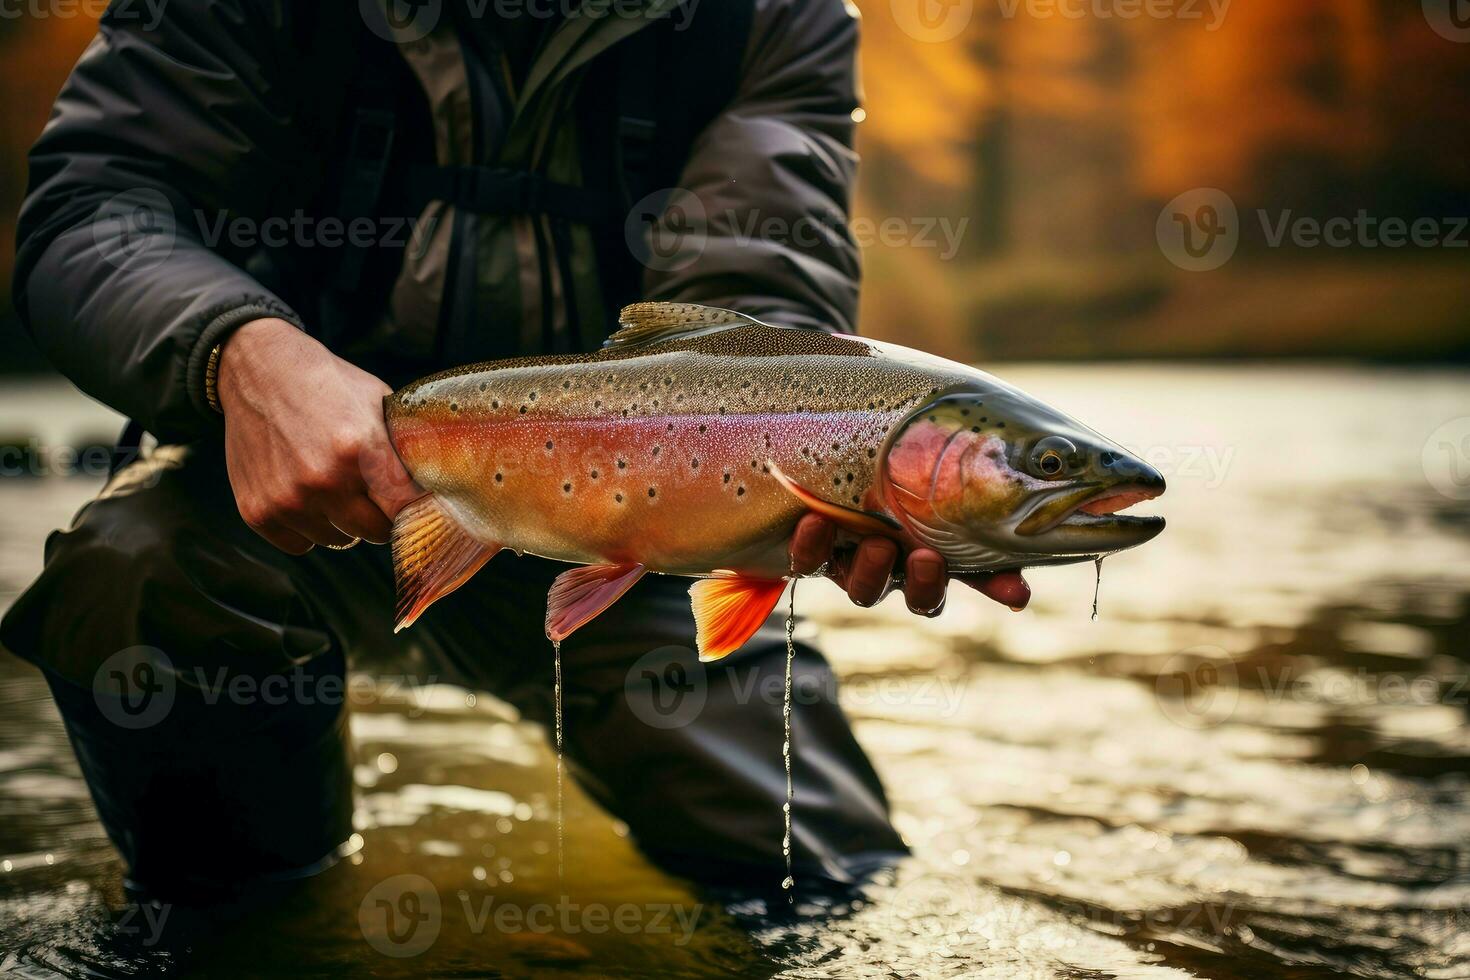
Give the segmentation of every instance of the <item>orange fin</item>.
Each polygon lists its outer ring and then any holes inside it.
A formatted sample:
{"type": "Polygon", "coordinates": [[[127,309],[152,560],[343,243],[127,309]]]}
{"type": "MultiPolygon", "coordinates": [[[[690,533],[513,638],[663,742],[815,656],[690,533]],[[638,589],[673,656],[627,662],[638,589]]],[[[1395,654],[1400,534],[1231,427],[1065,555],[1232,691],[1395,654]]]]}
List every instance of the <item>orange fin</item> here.
{"type": "Polygon", "coordinates": [[[901,528],[896,521],[884,515],[869,511],[859,510],[825,500],[783,474],[774,462],[768,462],[767,466],[777,482],[810,510],[825,517],[844,529],[863,536],[876,535],[895,537],[901,532],[901,528]]]}
{"type": "Polygon", "coordinates": [[[461,586],[492,557],[502,549],[498,544],[485,544],[471,537],[453,518],[434,495],[428,494],[403,508],[394,520],[391,542],[393,564],[398,596],[396,633],[410,625],[434,602],[461,586]]]}
{"type": "Polygon", "coordinates": [[[696,643],[700,660],[704,662],[718,660],[739,649],[767,620],[786,587],[786,581],[779,579],[769,580],[735,576],[702,579],[689,588],[696,625],[696,643]]]}
{"type": "Polygon", "coordinates": [[[545,624],[546,636],[558,643],[612,605],[642,577],[646,570],[643,564],[625,563],[576,567],[557,576],[549,592],[545,624]]]}

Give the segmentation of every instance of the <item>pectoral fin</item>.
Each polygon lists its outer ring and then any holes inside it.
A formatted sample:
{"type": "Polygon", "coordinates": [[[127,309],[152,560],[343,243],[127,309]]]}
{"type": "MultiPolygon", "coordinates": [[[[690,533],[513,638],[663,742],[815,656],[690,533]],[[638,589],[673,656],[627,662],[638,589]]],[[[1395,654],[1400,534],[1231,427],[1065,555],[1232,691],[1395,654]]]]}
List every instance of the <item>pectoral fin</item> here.
{"type": "Polygon", "coordinates": [[[395,518],[391,539],[392,557],[398,596],[396,633],[410,625],[434,602],[461,586],[492,557],[501,550],[499,544],[483,544],[464,531],[433,494],[428,494],[407,505],[395,518]]]}
{"type": "Polygon", "coordinates": [[[720,659],[740,648],[766,621],[787,585],[782,579],[769,580],[731,576],[699,580],[691,587],[690,592],[696,625],[696,643],[700,660],[706,662],[720,659]]]}
{"type": "Polygon", "coordinates": [[[642,577],[646,570],[643,564],[628,563],[577,567],[559,575],[553,583],[548,595],[545,629],[549,639],[559,642],[612,605],[642,577]]]}
{"type": "Polygon", "coordinates": [[[874,512],[855,509],[826,500],[797,483],[781,471],[774,462],[767,462],[767,468],[779,484],[810,510],[832,521],[840,527],[862,536],[879,535],[895,538],[901,533],[901,526],[891,518],[874,512]]]}

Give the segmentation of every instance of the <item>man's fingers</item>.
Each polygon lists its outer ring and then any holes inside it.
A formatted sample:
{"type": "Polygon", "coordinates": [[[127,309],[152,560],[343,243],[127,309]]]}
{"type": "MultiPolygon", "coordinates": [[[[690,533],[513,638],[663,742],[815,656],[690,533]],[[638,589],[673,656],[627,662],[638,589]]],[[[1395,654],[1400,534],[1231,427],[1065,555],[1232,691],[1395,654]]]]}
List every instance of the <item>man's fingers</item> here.
{"type": "Polygon", "coordinates": [[[1026,607],[1031,597],[1030,588],[1019,570],[984,574],[955,576],[955,579],[1015,611],[1020,611],[1026,607]]]}
{"type": "Polygon", "coordinates": [[[898,553],[898,547],[892,540],[876,536],[863,539],[859,544],[847,575],[846,588],[852,602],[862,606],[871,606],[878,602],[885,594],[898,553]]]}
{"type": "Polygon", "coordinates": [[[314,512],[295,513],[282,519],[289,529],[312,543],[332,547],[340,547],[354,543],[354,536],[335,527],[325,515],[314,512]]]}
{"type": "Polygon", "coordinates": [[[790,552],[793,570],[798,575],[809,575],[829,561],[835,539],[836,527],[832,522],[816,514],[806,514],[798,523],[791,539],[790,552]]]}
{"type": "Polygon", "coordinates": [[[275,522],[251,528],[269,543],[281,551],[296,556],[303,555],[312,549],[314,543],[293,530],[275,522]]]}
{"type": "Polygon", "coordinates": [[[335,528],[348,535],[377,544],[386,543],[389,539],[392,523],[378,506],[365,496],[358,496],[347,499],[329,509],[330,522],[335,528]]]}
{"type": "Polygon", "coordinates": [[[400,460],[384,432],[383,439],[361,453],[360,464],[369,497],[381,512],[391,521],[404,506],[424,495],[425,491],[417,485],[400,460]]]}
{"type": "Polygon", "coordinates": [[[909,609],[916,614],[927,616],[937,615],[943,607],[946,590],[946,565],[942,556],[932,549],[920,548],[910,553],[906,562],[905,596],[909,609]]]}

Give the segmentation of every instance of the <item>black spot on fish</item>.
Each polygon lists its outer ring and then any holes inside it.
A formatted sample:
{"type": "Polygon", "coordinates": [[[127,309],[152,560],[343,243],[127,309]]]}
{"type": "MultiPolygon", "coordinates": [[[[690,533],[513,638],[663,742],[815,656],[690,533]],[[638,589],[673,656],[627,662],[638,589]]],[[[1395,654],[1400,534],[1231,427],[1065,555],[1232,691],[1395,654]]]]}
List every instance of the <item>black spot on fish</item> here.
{"type": "Polygon", "coordinates": [[[500,406],[499,400],[492,400],[492,408],[497,410],[500,406]]]}
{"type": "Polygon", "coordinates": [[[599,472],[596,468],[590,471],[590,478],[594,480],[599,479],[599,472]]]}
{"type": "Polygon", "coordinates": [[[519,414],[526,414],[528,410],[527,406],[521,405],[519,408],[519,414]]]}
{"type": "Polygon", "coordinates": [[[876,454],[876,450],[871,448],[867,449],[867,456],[870,458],[875,458],[876,454]]]}
{"type": "Polygon", "coordinates": [[[979,433],[981,430],[979,426],[972,426],[970,431],[973,433],[979,433]]]}
{"type": "Polygon", "coordinates": [[[619,459],[616,464],[619,469],[626,469],[627,463],[625,460],[619,459]]]}
{"type": "Polygon", "coordinates": [[[494,478],[497,483],[502,482],[503,480],[503,473],[497,472],[494,478]]]}
{"type": "Polygon", "coordinates": [[[618,504],[623,502],[623,495],[620,493],[615,494],[615,500],[618,504]]]}
{"type": "Polygon", "coordinates": [[[707,424],[700,424],[697,430],[701,433],[707,432],[707,424]]]}
{"type": "Polygon", "coordinates": [[[488,382],[480,382],[478,387],[479,391],[483,392],[487,391],[488,387],[488,382]]]}
{"type": "Polygon", "coordinates": [[[744,485],[740,485],[737,489],[737,496],[742,496],[746,493],[746,489],[744,485]]]}
{"type": "Polygon", "coordinates": [[[535,401],[537,397],[537,393],[535,391],[531,391],[528,396],[530,401],[535,401]]]}
{"type": "Polygon", "coordinates": [[[545,448],[548,450],[552,450],[554,446],[553,441],[549,440],[545,443],[545,448]]]}
{"type": "Polygon", "coordinates": [[[451,402],[449,407],[451,412],[458,412],[459,407],[457,402],[451,402]]]}
{"type": "Polygon", "coordinates": [[[691,459],[691,468],[697,469],[699,465],[699,461],[697,457],[691,459]]]}
{"type": "Polygon", "coordinates": [[[854,504],[859,504],[860,500],[859,496],[855,495],[851,497],[851,502],[854,504]]]}
{"type": "Polygon", "coordinates": [[[854,481],[854,474],[851,472],[847,472],[845,475],[846,481],[850,483],[854,481]]]}
{"type": "Polygon", "coordinates": [[[723,481],[726,485],[731,481],[731,475],[728,471],[723,474],[723,481]]]}
{"type": "Polygon", "coordinates": [[[1006,423],[1002,421],[1002,422],[997,423],[997,428],[1004,428],[1006,427],[1006,423]]]}
{"type": "Polygon", "coordinates": [[[563,489],[565,493],[570,493],[572,487],[571,483],[563,483],[563,489]]]}
{"type": "Polygon", "coordinates": [[[656,445],[652,449],[652,455],[655,457],[659,455],[661,447],[656,445]]]}
{"type": "Polygon", "coordinates": [[[649,487],[648,492],[649,498],[655,498],[657,494],[656,487],[649,487]]]}

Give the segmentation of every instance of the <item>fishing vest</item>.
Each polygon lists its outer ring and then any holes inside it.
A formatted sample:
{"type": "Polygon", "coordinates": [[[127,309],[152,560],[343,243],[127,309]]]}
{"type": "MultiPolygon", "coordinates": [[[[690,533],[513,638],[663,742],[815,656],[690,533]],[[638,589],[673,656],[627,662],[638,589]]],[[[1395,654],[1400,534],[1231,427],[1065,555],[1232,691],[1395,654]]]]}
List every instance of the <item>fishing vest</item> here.
{"type": "MultiPolygon", "coordinates": [[[[616,310],[641,296],[643,230],[660,215],[699,133],[733,98],[752,20],[752,1],[590,0],[549,26],[519,85],[493,32],[471,22],[473,0],[361,0],[363,14],[310,3],[295,26],[305,69],[337,80],[340,100],[325,99],[303,130],[321,142],[322,179],[311,193],[314,211],[348,222],[370,218],[376,239],[252,268],[308,318],[308,329],[335,350],[394,381],[429,368],[525,354],[593,349],[616,327],[616,310]]],[[[479,17],[497,17],[493,0],[482,0],[479,17]]]]}

